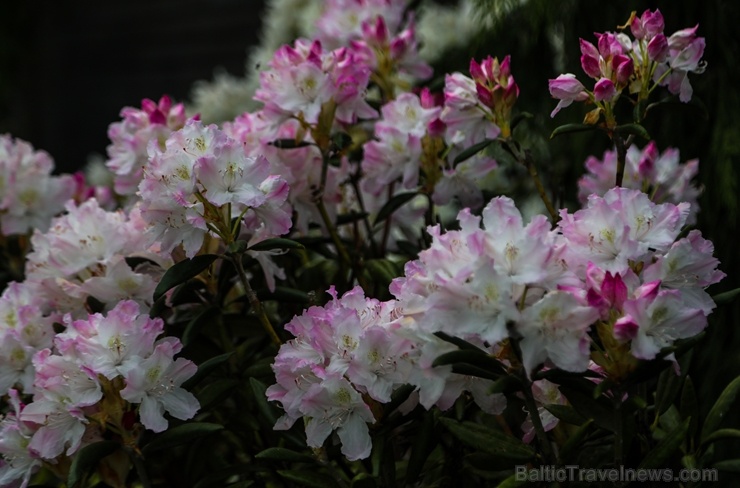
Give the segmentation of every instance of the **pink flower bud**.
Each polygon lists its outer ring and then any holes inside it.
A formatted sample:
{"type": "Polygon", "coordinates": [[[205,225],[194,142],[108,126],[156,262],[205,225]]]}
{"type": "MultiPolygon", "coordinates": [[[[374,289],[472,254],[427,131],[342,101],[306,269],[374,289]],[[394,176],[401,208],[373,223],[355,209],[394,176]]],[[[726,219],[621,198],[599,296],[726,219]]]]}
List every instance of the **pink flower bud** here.
{"type": "Polygon", "coordinates": [[[648,43],[647,50],[649,59],[655,62],[661,63],[665,60],[669,50],[668,47],[668,43],[665,35],[661,33],[656,36],[648,43]]]}
{"type": "Polygon", "coordinates": [[[562,108],[569,106],[574,101],[583,101],[587,100],[589,96],[583,85],[576,78],[574,74],[563,74],[554,79],[549,80],[549,90],[552,97],[562,101],[556,107],[551,114],[552,118],[562,108]]]}
{"type": "Polygon", "coordinates": [[[639,329],[639,325],[634,320],[631,316],[628,315],[621,318],[615,323],[613,332],[616,339],[622,342],[630,341],[636,337],[639,329]]]}
{"type": "Polygon", "coordinates": [[[617,95],[617,91],[615,86],[613,82],[606,78],[601,78],[596,84],[594,88],[594,99],[597,101],[610,101],[617,95]]]}
{"type": "Polygon", "coordinates": [[[613,70],[616,74],[616,83],[622,86],[627,84],[634,71],[633,59],[623,54],[618,54],[612,60],[612,66],[613,70]]]}
{"type": "Polygon", "coordinates": [[[593,44],[582,39],[580,39],[581,50],[582,54],[581,59],[581,65],[585,73],[592,78],[599,79],[601,76],[601,70],[599,64],[599,52],[593,44]]]}

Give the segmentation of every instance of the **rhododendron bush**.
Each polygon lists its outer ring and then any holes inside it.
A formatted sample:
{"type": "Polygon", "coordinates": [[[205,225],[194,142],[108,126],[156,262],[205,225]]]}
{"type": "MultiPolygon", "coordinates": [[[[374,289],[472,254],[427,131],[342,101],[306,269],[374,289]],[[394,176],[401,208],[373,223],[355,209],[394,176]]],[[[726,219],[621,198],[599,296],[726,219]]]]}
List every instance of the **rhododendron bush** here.
{"type": "Polygon", "coordinates": [[[538,119],[520,110],[517,60],[503,53],[470,60],[467,72],[437,73],[419,56],[414,13],[404,0],[327,0],[311,37],[279,48],[263,71],[254,97],[263,106],[219,125],[205,123],[167,96],[124,109],[110,127],[107,166],[113,176],[111,186],[95,185],[80,174],[52,176],[52,157],[9,135],[0,136],[0,224],[7,284],[0,298],[0,486],[280,486],[515,485],[515,466],[660,467],[708,468],[721,465],[712,443],[740,432],[719,427],[740,386],[736,379],[717,402],[700,406],[687,368],[718,301],[709,287],[725,278],[711,241],[696,228],[699,160],[684,161],[678,150],[652,140],[642,121],[653,116],[657,91],[685,103],[693,99],[692,80],[706,69],[699,27],[670,32],[659,10],[633,13],[620,29],[580,41],[582,73],[554,75],[549,84],[555,122],[563,111],[583,111],[584,122],[550,128],[553,138],[584,131],[603,145],[603,153],[586,159],[575,194],[556,200],[525,134],[538,119]],[[505,166],[527,181],[531,195],[506,190],[505,166]]]}

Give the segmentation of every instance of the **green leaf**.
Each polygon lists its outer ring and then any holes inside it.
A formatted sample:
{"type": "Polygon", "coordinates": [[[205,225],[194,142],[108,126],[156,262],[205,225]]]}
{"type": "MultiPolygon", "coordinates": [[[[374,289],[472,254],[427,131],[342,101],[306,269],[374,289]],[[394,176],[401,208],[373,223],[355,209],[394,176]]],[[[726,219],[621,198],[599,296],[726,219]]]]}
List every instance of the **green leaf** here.
{"type": "Polygon", "coordinates": [[[740,459],[734,459],[732,460],[727,460],[721,461],[714,463],[713,468],[722,471],[729,472],[740,473],[740,459]]]}
{"type": "Polygon", "coordinates": [[[601,130],[601,128],[595,125],[574,123],[572,124],[568,124],[562,125],[556,128],[553,131],[550,136],[550,139],[563,134],[582,132],[598,130],[601,130]]]}
{"type": "Polygon", "coordinates": [[[201,407],[201,411],[207,411],[213,406],[221,403],[233,393],[236,387],[240,384],[239,380],[232,378],[223,378],[207,383],[203,389],[198,392],[197,397],[201,407]]]}
{"type": "Polygon", "coordinates": [[[182,337],[182,342],[183,346],[189,345],[197,336],[206,324],[214,322],[214,316],[220,314],[220,308],[216,307],[206,307],[191,320],[188,323],[185,327],[182,337]]]}
{"type": "Polygon", "coordinates": [[[335,480],[331,477],[327,475],[313,471],[297,470],[278,470],[277,473],[286,480],[294,482],[301,486],[305,486],[311,488],[325,488],[336,487],[338,486],[335,480]]]}
{"type": "Polygon", "coordinates": [[[525,486],[528,482],[525,478],[524,480],[519,479],[520,476],[516,474],[513,474],[498,484],[496,488],[517,488],[521,486],[525,486]]]}
{"type": "Polygon", "coordinates": [[[153,298],[155,302],[169,290],[174,287],[183,283],[196,276],[209,267],[219,256],[212,254],[195,255],[192,259],[186,259],[174,265],[167,270],[154,291],[153,298]]]}
{"type": "Polygon", "coordinates": [[[279,447],[273,447],[264,450],[255,455],[255,459],[273,461],[277,461],[295,463],[315,463],[318,461],[311,456],[288,449],[279,447]]]}
{"type": "Polygon", "coordinates": [[[277,249],[305,249],[304,245],[296,241],[283,238],[270,238],[259,242],[249,247],[249,250],[256,251],[267,251],[277,249]]]}
{"type": "Polygon", "coordinates": [[[353,140],[350,134],[343,132],[335,132],[331,137],[332,149],[336,151],[340,151],[352,145],[353,140]]]}
{"type": "Polygon", "coordinates": [[[339,226],[348,224],[362,220],[368,216],[368,212],[350,212],[350,213],[338,215],[336,219],[336,225],[339,226]]]}
{"type": "Polygon", "coordinates": [[[368,271],[373,279],[386,286],[399,276],[398,270],[393,263],[386,259],[371,259],[364,263],[365,267],[368,271]]]}
{"type": "Polygon", "coordinates": [[[731,303],[737,299],[740,295],[740,287],[732,290],[715,295],[712,298],[716,305],[723,305],[731,303]]]}
{"type": "Polygon", "coordinates": [[[374,220],[373,225],[374,226],[390,217],[393,213],[393,212],[418,195],[418,192],[404,192],[395,195],[385,203],[378,213],[374,220]]]}
{"type": "Polygon", "coordinates": [[[575,426],[581,426],[587,422],[591,422],[591,420],[578,413],[573,407],[565,405],[555,404],[545,404],[543,407],[560,420],[575,426]]]}
{"type": "Polygon", "coordinates": [[[575,452],[579,448],[581,443],[590,429],[593,423],[593,419],[589,419],[579,426],[577,430],[569,435],[567,440],[560,449],[560,457],[564,462],[568,462],[571,454],[575,452]]]}
{"type": "Polygon", "coordinates": [[[534,449],[515,438],[483,425],[466,421],[461,423],[452,419],[441,417],[439,421],[452,435],[462,442],[470,447],[489,454],[515,460],[526,461],[532,459],[536,453],[534,449]]]}
{"type": "Polygon", "coordinates": [[[464,340],[441,331],[434,332],[435,336],[458,347],[462,350],[468,350],[480,352],[485,354],[485,352],[478,347],[464,340]]]}
{"type": "Polygon", "coordinates": [[[74,488],[78,483],[84,480],[89,472],[98,466],[99,461],[122,447],[120,443],[113,441],[101,441],[86,446],[79,450],[74,457],[70,468],[67,483],[70,488],[74,488]]]}
{"type": "Polygon", "coordinates": [[[503,372],[503,368],[498,361],[481,350],[476,351],[468,350],[456,350],[438,356],[432,363],[432,367],[447,365],[453,365],[459,363],[464,363],[476,366],[493,373],[499,373],[503,372]]]}
{"type": "Polygon", "coordinates": [[[691,377],[687,376],[686,377],[681,394],[680,407],[680,415],[682,419],[691,418],[692,420],[689,427],[689,434],[691,438],[695,438],[698,427],[698,416],[699,418],[698,404],[695,390],[691,377]]]}
{"type": "Polygon", "coordinates": [[[310,296],[305,292],[301,290],[293,288],[281,286],[276,286],[274,291],[272,292],[266,289],[256,290],[257,297],[262,301],[269,300],[275,300],[282,303],[288,302],[305,304],[310,302],[311,300],[310,296]]]}
{"type": "Polygon", "coordinates": [[[253,377],[249,377],[249,382],[252,389],[257,406],[259,410],[268,422],[270,426],[274,425],[277,419],[274,408],[269,403],[266,396],[266,392],[267,386],[263,383],[253,377]]]}
{"type": "Polygon", "coordinates": [[[142,449],[145,455],[158,451],[169,449],[176,446],[189,443],[193,441],[224,429],[222,425],[213,423],[199,422],[187,423],[171,428],[157,436],[142,449]]]}
{"type": "Polygon", "coordinates": [[[740,438],[740,429],[725,428],[727,429],[720,429],[716,430],[711,434],[706,437],[702,442],[703,445],[707,445],[712,443],[718,440],[729,439],[736,439],[740,438]]]}
{"type": "Polygon", "coordinates": [[[651,138],[649,134],[645,128],[641,125],[636,123],[631,123],[617,126],[614,130],[622,136],[627,135],[635,135],[641,137],[646,140],[650,140],[651,138]]]}
{"type": "Polygon", "coordinates": [[[504,393],[510,393],[516,391],[521,391],[523,386],[521,381],[516,376],[510,375],[504,375],[494,381],[494,382],[487,390],[487,394],[504,393]]]}
{"type": "Polygon", "coordinates": [[[686,419],[660,441],[644,458],[638,468],[645,469],[656,469],[665,466],[665,463],[670,459],[672,454],[678,449],[684,441],[689,427],[690,419],[686,419]]]}
{"type": "Polygon", "coordinates": [[[304,147],[309,146],[314,144],[307,141],[297,141],[294,139],[278,139],[267,143],[280,149],[292,149],[304,147]]]}
{"type": "Polygon", "coordinates": [[[740,390],[740,375],[730,383],[721,394],[708,414],[705,420],[702,432],[702,442],[719,427],[723,419],[732,406],[740,390]]]}
{"type": "Polygon", "coordinates": [[[675,370],[672,368],[667,368],[659,376],[655,394],[656,398],[656,412],[659,416],[666,412],[673,403],[681,388],[682,384],[682,377],[676,374],[675,370]]]}
{"type": "Polygon", "coordinates": [[[521,112],[519,113],[513,117],[510,126],[512,131],[523,121],[529,119],[531,119],[535,116],[531,113],[527,112],[521,112]]]}
{"type": "Polygon", "coordinates": [[[198,369],[196,373],[181,385],[183,389],[189,390],[196,385],[216,368],[230,358],[233,352],[229,352],[211,358],[198,365],[198,369]]]}
{"type": "Polygon", "coordinates": [[[481,142],[475,144],[471,146],[464,150],[454,158],[453,162],[453,166],[456,166],[462,162],[472,157],[490,145],[495,140],[491,139],[486,139],[481,142]]]}
{"type": "Polygon", "coordinates": [[[407,487],[414,484],[418,479],[426,460],[437,445],[437,438],[435,430],[435,413],[432,409],[424,413],[418,431],[415,432],[412,438],[413,440],[407,466],[405,478],[407,487]]]}
{"type": "Polygon", "coordinates": [[[587,394],[579,390],[561,385],[560,390],[566,397],[575,410],[586,418],[592,418],[596,425],[602,428],[614,432],[614,419],[615,413],[613,408],[607,403],[593,398],[591,394],[587,394]]]}

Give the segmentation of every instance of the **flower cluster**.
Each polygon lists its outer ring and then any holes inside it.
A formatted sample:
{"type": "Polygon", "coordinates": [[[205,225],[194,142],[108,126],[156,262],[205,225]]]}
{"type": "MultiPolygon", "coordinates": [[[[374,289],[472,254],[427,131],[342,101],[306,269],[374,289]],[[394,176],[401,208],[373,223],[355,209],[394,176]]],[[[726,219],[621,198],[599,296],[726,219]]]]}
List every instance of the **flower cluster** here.
{"type": "MultiPolygon", "coordinates": [[[[345,454],[351,459],[369,456],[370,446],[366,425],[375,420],[366,398],[378,403],[388,403],[392,389],[402,384],[415,385],[422,406],[448,409],[463,390],[470,391],[484,411],[500,412],[505,405],[504,397],[487,393],[487,380],[454,375],[448,367],[431,367],[436,357],[457,348],[434,335],[440,332],[468,341],[506,365],[521,363],[530,377],[541,365],[578,373],[594,367],[617,380],[638,359],[651,359],[676,340],[691,337],[706,328],[706,317],[715,306],[704,288],[724,278],[710,244],[696,230],[677,240],[689,212],[688,204],[655,204],[641,191],[615,187],[602,196],[591,195],[587,207],[572,214],[563,209],[557,228],[552,230],[546,217],[538,214],[526,226],[513,202],[504,196],[493,199],[478,218],[465,208],[459,215],[460,230],[441,232],[438,226],[429,228],[433,243],[405,266],[405,276],[393,281],[390,290],[397,299],[385,302],[365,298],[358,288],[323,307],[313,307],[285,327],[297,337],[281,347],[274,365],[277,383],[268,390],[268,399],[279,401],[287,412],[275,428],[287,428],[303,416],[310,446],[320,446],[333,429],[337,429],[345,454]],[[521,356],[512,355],[512,347],[502,347],[514,340],[521,356]],[[601,346],[592,350],[594,340],[601,346]]],[[[563,402],[556,387],[543,381],[536,389],[538,397],[563,402]]],[[[523,427],[531,440],[531,423],[523,427]]],[[[553,416],[546,429],[557,423],[553,416]]]]}
{"type": "Polygon", "coordinates": [[[285,326],[296,338],[281,346],[273,366],[277,383],[266,390],[268,399],[280,402],[287,413],[276,424],[275,429],[289,429],[298,419],[304,418],[308,443],[311,447],[320,447],[333,430],[337,431],[344,455],[353,460],[368,457],[372,446],[367,424],[377,421],[378,405],[390,402],[393,390],[404,384],[414,384],[419,391],[418,396],[408,402],[404,410],[410,410],[417,401],[427,409],[435,405],[447,410],[464,390],[470,391],[483,409],[491,413],[501,413],[506,403],[502,395],[487,393],[492,381],[453,374],[450,367],[432,368],[432,362],[440,354],[454,350],[454,346],[416,328],[399,314],[394,301],[383,302],[365,297],[359,286],[338,299],[334,290],[329,290],[333,298],[325,307],[312,307],[302,315],[295,318],[285,326]]]}
{"type": "Polygon", "coordinates": [[[560,101],[550,116],[574,102],[591,101],[597,107],[587,118],[587,122],[594,123],[603,112],[608,122],[613,116],[613,107],[625,88],[632,94],[638,94],[638,100],[645,100],[656,86],[666,86],[671,93],[677,94],[682,102],[689,102],[693,92],[688,77],[689,72],[700,73],[704,71],[705,63],[701,61],[705,44],[704,38],[695,36],[698,26],[678,31],[667,38],[664,33],[664,20],[659,10],[652,12],[647,10],[639,17],[633,15],[628,23],[634,39],[623,33],[608,32],[596,34],[597,44],[581,39],[581,65],[585,73],[595,81],[593,88],[588,90],[573,74],[563,74],[549,81],[550,94],[560,101]]]}
{"type": "Polygon", "coordinates": [[[173,133],[167,140],[164,148],[153,147],[139,190],[141,201],[141,218],[150,225],[149,234],[150,242],[159,242],[163,252],[169,252],[182,243],[187,257],[193,257],[201,247],[206,234],[212,232],[228,243],[233,242],[242,223],[251,233],[263,238],[285,234],[291,227],[290,209],[286,202],[288,187],[282,177],[270,175],[270,164],[262,157],[247,156],[244,146],[213,125],[207,126],[194,120],[187,123],[184,128],[173,133]]]}
{"type": "Polygon", "coordinates": [[[171,99],[167,96],[162,96],[158,103],[148,99],[143,99],[141,109],[130,107],[123,108],[120,115],[124,120],[109,125],[108,136],[111,142],[107,149],[109,159],[105,164],[115,175],[115,191],[121,195],[134,195],[143,176],[142,170],[148,163],[148,148],[150,143],[161,146],[172,132],[183,127],[186,121],[186,116],[183,104],[173,104],[171,99]]]}
{"type": "MultiPolygon", "coordinates": [[[[690,211],[686,224],[694,224],[699,210],[697,199],[701,191],[692,181],[698,172],[699,162],[696,158],[681,164],[679,149],[669,148],[660,153],[655,142],[651,142],[641,150],[634,145],[630,146],[627,151],[624,177],[622,185],[627,188],[638,189],[651,195],[651,199],[656,202],[666,202],[676,204],[683,202],[690,204],[690,211]]],[[[607,150],[601,160],[591,155],[585,162],[587,172],[578,182],[580,203],[585,204],[592,193],[602,196],[612,188],[617,167],[617,154],[615,150],[607,150]]]]}
{"type": "Polygon", "coordinates": [[[65,202],[74,195],[76,188],[75,181],[70,175],[56,176],[51,175],[54,165],[52,158],[45,151],[37,151],[27,142],[13,138],[8,135],[0,135],[0,235],[25,234],[35,229],[46,230],[52,217],[62,211],[65,202]]]}
{"type": "Polygon", "coordinates": [[[7,391],[15,401],[15,412],[0,422],[0,450],[5,462],[0,468],[0,479],[6,481],[28,477],[43,461],[53,463],[62,455],[71,456],[83,445],[100,439],[103,432],[109,429],[125,439],[136,436],[137,424],[129,417],[137,415],[145,429],[161,432],[167,428],[166,412],[179,419],[186,420],[192,418],[200,407],[192,394],[181,388],[182,383],[195,373],[197,367],[189,360],[173,357],[183,348],[178,340],[170,337],[156,339],[164,332],[162,319],[150,319],[133,301],[121,301],[107,315],[95,314],[81,320],[74,320],[69,314],[64,317],[66,331],[55,336],[52,346],[40,350],[32,357],[35,375],[31,389],[24,392],[33,395],[32,401],[25,405],[20,403],[17,390],[7,391]]]}
{"type": "Polygon", "coordinates": [[[121,210],[109,212],[99,207],[97,200],[92,199],[78,205],[71,201],[66,206],[67,213],[53,220],[49,232],[43,233],[37,230],[31,238],[33,250],[27,257],[25,285],[35,290],[35,303],[40,304],[44,311],[70,313],[79,318],[90,311],[88,299],[92,298],[108,310],[122,299],[132,299],[144,306],[151,306],[152,293],[162,273],[162,269],[171,261],[159,252],[158,246],[147,246],[145,233],[148,228],[136,207],[127,213],[121,210]]]}

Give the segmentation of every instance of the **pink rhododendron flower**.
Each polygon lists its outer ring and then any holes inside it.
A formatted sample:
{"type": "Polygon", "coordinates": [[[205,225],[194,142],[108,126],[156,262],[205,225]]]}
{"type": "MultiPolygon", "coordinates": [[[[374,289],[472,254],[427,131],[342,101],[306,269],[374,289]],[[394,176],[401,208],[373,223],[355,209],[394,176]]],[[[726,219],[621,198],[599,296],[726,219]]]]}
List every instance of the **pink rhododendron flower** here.
{"type": "Polygon", "coordinates": [[[108,136],[111,142],[107,149],[109,159],[105,164],[115,175],[115,191],[122,195],[134,195],[143,176],[142,170],[148,163],[148,148],[149,144],[162,145],[169,135],[174,131],[183,127],[187,119],[183,103],[173,105],[172,100],[166,94],[157,103],[149,99],[142,100],[142,108],[126,107],[119,113],[123,120],[111,124],[108,130],[108,136]]]}
{"type": "Polygon", "coordinates": [[[0,233],[5,235],[24,234],[35,229],[46,231],[53,216],[61,212],[65,203],[75,193],[75,181],[70,175],[51,176],[54,165],[52,158],[45,151],[37,151],[27,142],[4,135],[0,135],[0,233]]]}
{"type": "Polygon", "coordinates": [[[167,429],[168,423],[164,416],[165,411],[180,420],[187,420],[193,417],[200,407],[194,395],[181,387],[182,383],[195,374],[197,367],[193,362],[182,358],[174,359],[174,355],[179,352],[181,345],[175,340],[162,340],[155,347],[151,355],[141,361],[124,363],[120,366],[127,385],[120,392],[122,398],[132,403],[141,403],[139,410],[141,422],[146,428],[156,432],[161,432],[167,429]]]}

